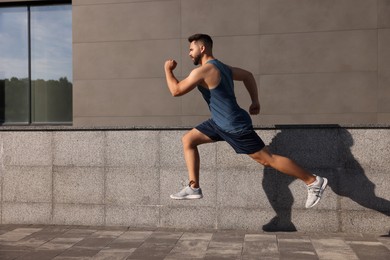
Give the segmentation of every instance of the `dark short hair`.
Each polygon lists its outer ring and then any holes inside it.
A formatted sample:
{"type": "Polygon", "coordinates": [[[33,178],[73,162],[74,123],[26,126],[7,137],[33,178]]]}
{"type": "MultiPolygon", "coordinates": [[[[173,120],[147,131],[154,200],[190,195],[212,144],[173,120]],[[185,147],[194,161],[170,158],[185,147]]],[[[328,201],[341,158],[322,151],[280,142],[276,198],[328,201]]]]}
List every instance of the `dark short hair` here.
{"type": "Polygon", "coordinates": [[[195,34],[187,38],[190,43],[194,41],[199,41],[203,43],[206,47],[212,49],[213,45],[213,41],[211,37],[209,35],[205,34],[195,34]]]}

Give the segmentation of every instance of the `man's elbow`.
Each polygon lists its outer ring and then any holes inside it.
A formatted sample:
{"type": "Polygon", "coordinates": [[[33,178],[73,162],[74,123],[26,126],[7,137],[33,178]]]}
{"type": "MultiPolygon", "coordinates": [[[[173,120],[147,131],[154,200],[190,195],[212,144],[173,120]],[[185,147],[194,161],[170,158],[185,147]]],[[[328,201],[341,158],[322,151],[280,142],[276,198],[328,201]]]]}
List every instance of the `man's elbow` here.
{"type": "Polygon", "coordinates": [[[173,97],[177,97],[182,96],[182,93],[180,91],[176,90],[175,91],[171,91],[171,93],[173,97]]]}

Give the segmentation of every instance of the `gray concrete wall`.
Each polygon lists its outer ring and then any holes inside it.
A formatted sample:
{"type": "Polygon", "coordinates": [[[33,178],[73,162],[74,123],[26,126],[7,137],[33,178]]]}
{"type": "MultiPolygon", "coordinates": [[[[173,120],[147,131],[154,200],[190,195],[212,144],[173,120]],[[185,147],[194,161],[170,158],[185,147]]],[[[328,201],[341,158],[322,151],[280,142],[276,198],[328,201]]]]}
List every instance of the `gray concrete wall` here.
{"type": "MultiPolygon", "coordinates": [[[[355,124],[390,123],[390,117],[390,55],[390,0],[342,0],[334,1],[312,0],[160,0],[73,0],[74,115],[74,126],[193,126],[209,116],[209,111],[197,91],[181,98],[172,98],[167,90],[164,78],[163,64],[166,58],[175,58],[179,63],[176,74],[179,78],[187,76],[193,66],[188,56],[187,36],[199,32],[207,33],[214,37],[216,57],[229,64],[245,68],[253,72],[259,85],[262,114],[253,118],[255,125],[274,124],[355,124]]],[[[238,84],[236,92],[240,103],[245,109],[249,106],[249,98],[242,84],[238,84]]]]}
{"type": "Polygon", "coordinates": [[[173,201],[168,196],[178,191],[187,180],[186,168],[182,154],[181,140],[184,130],[80,129],[65,128],[39,129],[3,129],[0,133],[1,191],[0,215],[2,224],[18,223],[72,225],[88,225],[146,227],[233,229],[260,230],[265,226],[267,230],[283,230],[295,228],[300,231],[388,232],[390,228],[390,192],[388,188],[390,181],[390,132],[388,128],[300,128],[272,128],[257,130],[272,151],[292,158],[306,168],[329,179],[330,186],[320,204],[311,210],[304,209],[306,189],[303,183],[259,165],[244,155],[238,155],[224,142],[200,146],[201,159],[201,183],[205,199],[194,201],[173,201]]]}

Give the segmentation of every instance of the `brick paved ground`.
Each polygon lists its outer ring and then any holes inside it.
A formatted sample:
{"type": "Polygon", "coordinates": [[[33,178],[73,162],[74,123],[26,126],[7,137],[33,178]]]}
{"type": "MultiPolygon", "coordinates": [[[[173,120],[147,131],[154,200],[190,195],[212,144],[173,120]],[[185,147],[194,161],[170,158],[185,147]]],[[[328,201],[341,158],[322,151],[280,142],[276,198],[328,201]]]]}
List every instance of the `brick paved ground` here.
{"type": "Polygon", "coordinates": [[[39,260],[50,259],[62,260],[67,259],[133,259],[144,260],[164,259],[168,260],[201,259],[245,259],[249,260],[256,259],[346,259],[350,260],[359,259],[377,260],[382,259],[390,260],[390,235],[367,234],[323,233],[325,234],[296,232],[286,233],[274,233],[230,231],[200,230],[196,231],[161,229],[139,229],[135,230],[122,227],[86,227],[64,226],[12,225],[0,225],[0,259],[35,259],[39,260]]]}

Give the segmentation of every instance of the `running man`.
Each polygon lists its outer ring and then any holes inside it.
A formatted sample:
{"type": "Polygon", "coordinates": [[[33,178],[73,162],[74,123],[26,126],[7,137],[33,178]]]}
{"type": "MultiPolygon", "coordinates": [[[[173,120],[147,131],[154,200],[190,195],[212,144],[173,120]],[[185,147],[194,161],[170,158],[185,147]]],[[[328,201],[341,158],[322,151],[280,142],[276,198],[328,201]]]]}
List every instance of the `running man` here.
{"type": "Polygon", "coordinates": [[[279,155],[273,154],[266,148],[264,143],[254,130],[250,115],[257,115],[260,111],[260,105],[258,96],[257,85],[252,73],[243,69],[226,65],[215,58],[212,52],[213,42],[210,36],[203,34],[196,34],[189,37],[189,55],[195,65],[201,65],[190,72],[189,76],[180,81],[175,76],[173,72],[177,65],[176,60],[167,60],[164,66],[167,84],[171,94],[175,97],[184,95],[196,88],[200,91],[208,105],[211,113],[211,119],[200,124],[185,134],[182,138],[185,159],[189,177],[189,185],[176,194],[171,195],[171,199],[199,199],[203,197],[199,182],[200,159],[197,147],[202,144],[220,141],[225,141],[229,143],[237,154],[246,154],[259,163],[267,167],[271,167],[283,173],[300,179],[307,185],[308,193],[306,208],[311,208],[318,203],[327,184],[327,179],[312,174],[302,168],[290,159],[279,155]],[[243,82],[251,98],[252,103],[249,108],[249,113],[238,106],[234,92],[234,80],[243,82]]]}

